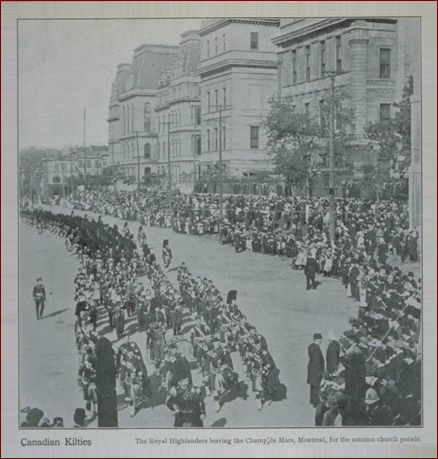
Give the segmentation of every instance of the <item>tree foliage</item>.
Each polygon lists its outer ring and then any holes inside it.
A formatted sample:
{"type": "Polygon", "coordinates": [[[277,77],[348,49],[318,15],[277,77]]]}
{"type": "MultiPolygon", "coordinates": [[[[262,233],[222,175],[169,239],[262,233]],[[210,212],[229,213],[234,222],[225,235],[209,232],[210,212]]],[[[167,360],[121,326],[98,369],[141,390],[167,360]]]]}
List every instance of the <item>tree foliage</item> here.
{"type": "Polygon", "coordinates": [[[310,195],[313,186],[321,172],[317,169],[328,166],[328,140],[330,132],[330,121],[332,116],[335,123],[334,137],[335,167],[348,170],[348,152],[352,122],[352,113],[344,107],[348,95],[336,88],[333,96],[328,90],[323,96],[322,103],[320,104],[318,116],[313,115],[306,111],[298,111],[292,98],[271,101],[271,107],[265,122],[268,152],[273,156],[276,169],[276,173],[283,175],[288,184],[298,188],[307,187],[310,195]]]}
{"type": "Polygon", "coordinates": [[[389,119],[375,122],[368,125],[365,130],[367,136],[373,143],[377,145],[377,157],[373,166],[367,169],[365,179],[369,182],[371,181],[376,187],[380,187],[384,184],[393,184],[395,190],[397,184],[407,180],[407,173],[410,162],[411,138],[411,113],[410,96],[412,93],[412,77],[409,76],[404,87],[401,101],[392,105],[396,110],[394,114],[389,119]]]}

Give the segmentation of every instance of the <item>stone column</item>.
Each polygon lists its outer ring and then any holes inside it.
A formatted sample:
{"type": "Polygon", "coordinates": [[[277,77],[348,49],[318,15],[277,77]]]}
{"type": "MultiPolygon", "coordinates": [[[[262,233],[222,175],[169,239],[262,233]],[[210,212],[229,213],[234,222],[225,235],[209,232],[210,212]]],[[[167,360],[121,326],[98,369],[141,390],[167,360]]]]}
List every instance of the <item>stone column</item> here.
{"type": "Polygon", "coordinates": [[[367,87],[367,62],[368,40],[368,30],[364,21],[357,21],[354,28],[351,30],[349,39],[351,62],[350,66],[351,70],[351,92],[352,108],[354,112],[354,116],[355,132],[356,136],[360,137],[364,135],[364,127],[366,126],[367,118],[366,91],[367,87]]]}

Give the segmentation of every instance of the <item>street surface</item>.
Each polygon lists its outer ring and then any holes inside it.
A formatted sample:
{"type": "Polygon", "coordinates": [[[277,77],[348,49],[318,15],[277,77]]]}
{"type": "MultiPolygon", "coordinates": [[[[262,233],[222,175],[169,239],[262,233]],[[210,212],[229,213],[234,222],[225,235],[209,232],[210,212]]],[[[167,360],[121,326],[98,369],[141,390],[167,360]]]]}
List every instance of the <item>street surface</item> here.
{"type": "MultiPolygon", "coordinates": [[[[287,399],[267,405],[259,412],[251,387],[248,387],[248,399],[238,398],[226,403],[217,414],[211,397],[206,398],[207,414],[204,427],[269,427],[314,426],[314,410],[309,403],[309,387],[306,383],[307,358],[307,346],[311,343],[313,332],[321,332],[324,338],[322,347],[324,354],[327,343],[325,336],[330,328],[338,335],[348,328],[348,317],[357,316],[358,305],[348,297],[340,281],[319,276],[320,285],[317,290],[306,291],[304,273],[290,269],[290,259],[247,252],[235,254],[233,247],[220,245],[214,236],[191,236],[175,233],[169,229],[146,227],[148,243],[161,262],[162,239],[169,239],[174,256],[168,276],[176,285],[176,270],[171,270],[184,261],[193,274],[212,279],[225,298],[229,289],[238,289],[237,303],[248,319],[266,339],[271,353],[280,371],[280,381],[287,386],[287,399]]],[[[65,416],[66,426],[70,426],[74,408],[83,406],[82,396],[77,383],[77,357],[73,327],[74,321],[73,278],[79,263],[66,252],[63,239],[45,234],[39,236],[34,228],[20,224],[20,339],[21,405],[38,406],[52,416],[65,416]],[[31,297],[31,290],[37,275],[42,275],[48,296],[45,319],[37,323],[31,297]]],[[[155,397],[154,407],[146,406],[140,409],[134,417],[130,417],[126,407],[120,402],[119,427],[171,427],[174,419],[160,397],[155,397]]],[[[135,332],[129,337],[140,345],[150,376],[154,370],[145,353],[145,333],[135,332]]],[[[99,329],[117,346],[115,332],[108,331],[106,313],[100,312],[99,329]]],[[[241,381],[250,386],[244,374],[239,356],[233,353],[233,360],[241,381]]],[[[122,225],[124,221],[111,217],[103,217],[107,223],[122,225]]],[[[128,319],[125,329],[134,330],[136,318],[128,319]]],[[[137,233],[139,222],[129,222],[130,232],[137,233]]],[[[195,385],[200,383],[200,376],[196,368],[193,372],[195,385]]],[[[58,207],[51,210],[57,212],[71,212],[58,207]]],[[[89,427],[97,427],[97,421],[92,421],[89,427]]],[[[183,325],[183,332],[189,328],[183,325]]]]}

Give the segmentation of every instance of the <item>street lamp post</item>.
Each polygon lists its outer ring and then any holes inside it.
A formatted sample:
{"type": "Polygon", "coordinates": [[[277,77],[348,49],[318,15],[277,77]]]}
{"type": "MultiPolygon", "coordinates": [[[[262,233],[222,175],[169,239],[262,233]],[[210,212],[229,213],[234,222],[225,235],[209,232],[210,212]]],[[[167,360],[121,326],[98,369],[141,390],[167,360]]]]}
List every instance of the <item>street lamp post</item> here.
{"type": "Polygon", "coordinates": [[[336,73],[330,73],[331,85],[330,93],[331,97],[330,112],[329,143],[329,231],[330,239],[333,243],[335,241],[336,219],[335,187],[334,150],[334,123],[335,111],[334,102],[335,104],[334,95],[334,82],[336,73]]]}
{"type": "Polygon", "coordinates": [[[84,183],[85,189],[86,191],[87,183],[87,161],[86,142],[86,136],[85,138],[86,132],[86,110],[84,107],[83,118],[83,138],[84,158],[84,183]]]}
{"type": "Polygon", "coordinates": [[[218,131],[219,137],[219,211],[220,211],[218,228],[219,232],[219,244],[221,241],[220,237],[221,235],[223,215],[223,186],[222,167],[223,169],[222,162],[222,107],[220,104],[219,109],[219,133],[218,131]]]}
{"type": "Polygon", "coordinates": [[[135,131],[136,137],[137,158],[137,190],[141,189],[140,188],[140,157],[139,153],[138,136],[138,131],[135,131]]]}
{"type": "Polygon", "coordinates": [[[161,124],[162,126],[166,126],[167,130],[167,155],[168,177],[168,206],[170,214],[171,214],[172,205],[171,188],[172,179],[171,178],[171,161],[170,140],[170,128],[173,123],[169,120],[166,122],[162,122],[161,124]]]}

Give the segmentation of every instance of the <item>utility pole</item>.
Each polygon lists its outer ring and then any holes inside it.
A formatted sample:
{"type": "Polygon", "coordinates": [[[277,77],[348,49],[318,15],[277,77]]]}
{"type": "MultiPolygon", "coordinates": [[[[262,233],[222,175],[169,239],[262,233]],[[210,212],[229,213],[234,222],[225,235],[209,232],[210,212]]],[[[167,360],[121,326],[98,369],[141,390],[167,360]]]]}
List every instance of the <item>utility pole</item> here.
{"type": "Polygon", "coordinates": [[[137,190],[141,189],[140,188],[140,157],[139,153],[138,136],[138,131],[135,131],[136,137],[137,158],[137,190]]]}
{"type": "Polygon", "coordinates": [[[220,238],[222,226],[223,214],[223,189],[222,170],[223,166],[222,165],[222,107],[223,106],[219,105],[219,208],[220,212],[218,230],[219,228],[219,243],[221,242],[220,238]]]}
{"type": "Polygon", "coordinates": [[[115,170],[115,166],[114,149],[114,142],[111,142],[111,146],[112,164],[112,176],[114,183],[114,191],[116,191],[116,183],[115,170]]]}
{"type": "Polygon", "coordinates": [[[170,148],[170,130],[171,124],[173,124],[170,120],[170,119],[166,122],[161,122],[162,125],[167,127],[167,154],[168,176],[168,206],[170,214],[171,214],[172,205],[171,188],[171,182],[172,184],[171,175],[171,161],[170,157],[171,153],[170,148]]]}
{"type": "Polygon", "coordinates": [[[72,149],[70,146],[69,150],[70,168],[70,195],[72,195],[73,189],[72,183],[73,177],[72,157],[72,149]]]}
{"type": "Polygon", "coordinates": [[[86,142],[86,110],[84,107],[83,118],[83,138],[84,158],[84,180],[85,190],[87,186],[87,161],[86,142]]]}
{"type": "Polygon", "coordinates": [[[335,94],[334,90],[335,74],[333,71],[330,75],[331,83],[330,95],[331,99],[330,104],[330,115],[329,138],[329,231],[330,239],[333,243],[335,241],[336,219],[335,187],[334,141],[335,132],[334,128],[335,120],[335,94]]]}
{"type": "Polygon", "coordinates": [[[168,137],[167,135],[168,156],[167,161],[168,159],[168,204],[170,216],[172,219],[172,211],[171,213],[172,208],[171,203],[172,203],[171,190],[171,186],[172,182],[171,177],[171,161],[170,157],[171,153],[170,146],[170,128],[171,124],[170,119],[167,123],[167,131],[168,137]]]}

